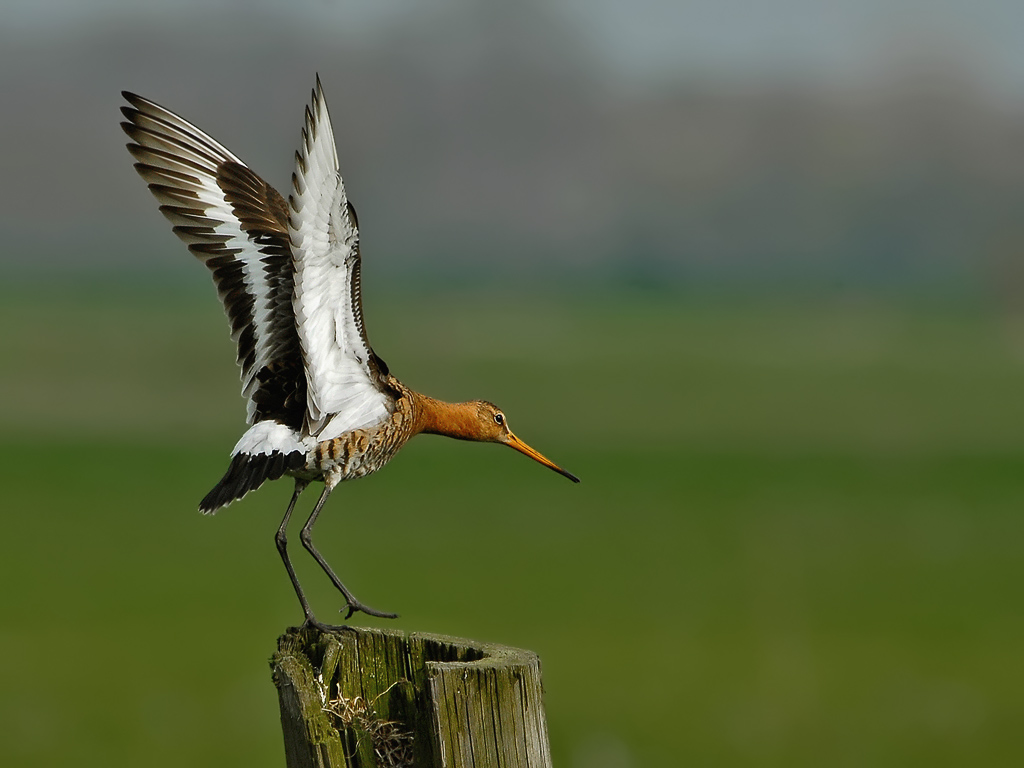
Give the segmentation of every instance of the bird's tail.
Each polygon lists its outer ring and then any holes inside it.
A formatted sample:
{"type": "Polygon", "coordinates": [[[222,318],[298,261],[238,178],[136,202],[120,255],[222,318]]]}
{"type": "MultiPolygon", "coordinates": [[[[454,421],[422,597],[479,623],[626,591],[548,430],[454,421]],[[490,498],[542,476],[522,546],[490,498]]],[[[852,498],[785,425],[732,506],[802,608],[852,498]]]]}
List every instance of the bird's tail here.
{"type": "Polygon", "coordinates": [[[205,514],[210,514],[255,490],[266,481],[278,479],[288,472],[302,469],[306,463],[306,451],[296,431],[278,422],[269,420],[259,422],[251,427],[243,436],[233,450],[231,462],[224,476],[199,504],[199,510],[205,514]]]}

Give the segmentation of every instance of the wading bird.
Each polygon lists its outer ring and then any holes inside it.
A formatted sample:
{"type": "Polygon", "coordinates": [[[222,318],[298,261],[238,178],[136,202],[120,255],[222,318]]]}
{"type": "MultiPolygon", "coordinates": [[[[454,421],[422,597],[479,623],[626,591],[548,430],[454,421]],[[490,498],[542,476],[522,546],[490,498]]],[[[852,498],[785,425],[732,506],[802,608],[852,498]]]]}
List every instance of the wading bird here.
{"type": "Polygon", "coordinates": [[[348,619],[357,611],[387,619],[397,616],[365,606],[348,590],[313,544],[312,530],[327,499],[339,482],[368,475],[384,466],[410,438],[422,432],[507,445],[576,482],[580,481],[514,436],[501,409],[486,400],[450,404],[415,392],[401,383],[369,346],[362,315],[358,223],[341,178],[331,125],[319,77],[304,122],[288,201],[226,148],[192,124],[154,102],[124,91],[129,106],[121,107],[136,169],[147,183],[176,234],[211,271],[235,340],[249,427],[233,449],[226,474],[198,505],[201,512],[212,513],[258,488],[265,481],[289,476],[295,479],[295,489],[276,534],[276,544],[309,625],[330,629],[316,620],[287,552],[287,528],[299,495],[314,480],[325,486],[300,534],[301,542],[345,598],[348,619]]]}

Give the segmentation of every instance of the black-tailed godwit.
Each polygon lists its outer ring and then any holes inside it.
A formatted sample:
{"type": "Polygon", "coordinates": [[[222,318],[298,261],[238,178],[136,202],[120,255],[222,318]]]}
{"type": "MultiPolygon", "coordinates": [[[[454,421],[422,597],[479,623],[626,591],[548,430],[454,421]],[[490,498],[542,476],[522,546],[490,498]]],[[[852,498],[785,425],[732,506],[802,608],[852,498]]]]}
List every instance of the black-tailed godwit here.
{"type": "Polygon", "coordinates": [[[363,477],[383,467],[410,438],[422,432],[507,445],[578,483],[577,479],[513,435],[501,410],[485,400],[449,404],[418,393],[402,384],[370,347],[362,317],[358,223],[342,182],[328,111],[318,77],[308,108],[288,201],[221,144],[179,116],[149,100],[126,91],[123,128],[132,141],[128,145],[138,171],[160,203],[160,209],[192,253],[210,269],[232,329],[250,426],[234,447],[226,474],[198,505],[202,513],[212,513],[258,488],[265,481],[291,476],[296,486],[276,535],[276,543],[309,625],[330,629],[316,620],[288,555],[286,530],[300,493],[314,480],[325,485],[300,535],[302,543],[345,598],[349,618],[357,611],[391,619],[397,615],[373,609],[355,599],[314,545],[311,532],[327,498],[340,481],[363,477]]]}

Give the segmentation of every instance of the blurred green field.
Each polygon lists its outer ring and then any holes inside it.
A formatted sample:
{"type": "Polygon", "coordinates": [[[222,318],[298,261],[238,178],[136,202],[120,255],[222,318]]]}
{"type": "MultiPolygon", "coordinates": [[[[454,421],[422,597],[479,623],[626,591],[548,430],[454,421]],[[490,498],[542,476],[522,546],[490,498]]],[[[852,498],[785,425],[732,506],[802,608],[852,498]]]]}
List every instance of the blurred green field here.
{"type": "MultiPolygon", "coordinates": [[[[1024,525],[1024,321],[987,311],[916,304],[709,302],[666,294],[574,297],[501,294],[482,298],[451,292],[367,296],[367,323],[375,348],[408,385],[444,399],[489,398],[503,407],[518,435],[583,479],[579,487],[507,450],[421,436],[379,475],[338,488],[316,530],[321,549],[361,600],[403,614],[394,626],[519,645],[542,655],[554,762],[569,768],[692,765],[788,766],[1019,765],[1024,761],[1024,612],[1021,601],[1024,525]]],[[[196,513],[196,503],[220,476],[244,418],[226,323],[210,291],[140,292],[117,288],[7,291],[0,306],[0,483],[4,489],[4,607],[0,629],[0,764],[7,766],[278,766],[284,764],[276,700],[267,665],[277,634],[302,616],[272,542],[291,484],[275,483],[210,519],[196,513]]],[[[322,576],[297,554],[300,574],[324,620],[338,603],[322,576]]]]}

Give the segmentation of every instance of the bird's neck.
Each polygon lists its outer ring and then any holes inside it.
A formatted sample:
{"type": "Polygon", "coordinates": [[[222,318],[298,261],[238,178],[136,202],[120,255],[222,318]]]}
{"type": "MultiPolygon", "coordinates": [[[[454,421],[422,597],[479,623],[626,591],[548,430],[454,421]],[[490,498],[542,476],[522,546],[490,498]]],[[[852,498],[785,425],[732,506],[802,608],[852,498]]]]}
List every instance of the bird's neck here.
{"type": "Polygon", "coordinates": [[[444,435],[458,439],[479,440],[478,406],[473,402],[451,403],[417,393],[413,393],[416,406],[418,426],[417,432],[444,435]]]}

